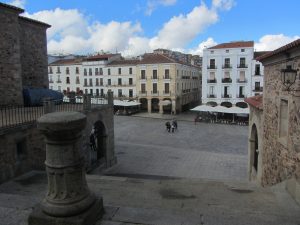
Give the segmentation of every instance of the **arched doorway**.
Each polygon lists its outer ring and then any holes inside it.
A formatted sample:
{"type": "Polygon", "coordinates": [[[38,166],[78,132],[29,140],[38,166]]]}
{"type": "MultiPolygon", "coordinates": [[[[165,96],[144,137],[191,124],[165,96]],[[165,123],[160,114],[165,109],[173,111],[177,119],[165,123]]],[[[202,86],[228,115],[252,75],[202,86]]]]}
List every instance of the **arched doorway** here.
{"type": "Polygon", "coordinates": [[[254,171],[251,169],[253,175],[255,172],[255,176],[257,174],[258,170],[258,160],[259,154],[258,137],[257,128],[255,124],[254,123],[251,129],[250,144],[251,158],[250,162],[251,166],[252,169],[253,167],[254,171]]]}
{"type": "Polygon", "coordinates": [[[158,113],[159,111],[159,99],[158,98],[155,98],[151,99],[151,112],[154,113],[158,113]]]}
{"type": "Polygon", "coordinates": [[[243,102],[237,102],[236,105],[237,107],[244,108],[248,108],[248,107],[247,103],[243,102]]]}
{"type": "Polygon", "coordinates": [[[106,129],[102,121],[98,121],[94,123],[94,125],[93,130],[91,134],[93,133],[95,141],[95,150],[96,154],[93,160],[95,160],[99,163],[105,162],[106,157],[107,143],[107,136],[106,129]]]}
{"type": "Polygon", "coordinates": [[[161,103],[163,106],[163,113],[167,114],[171,114],[172,110],[172,102],[170,98],[164,98],[161,102],[161,103]]]}
{"type": "Polygon", "coordinates": [[[141,98],[140,101],[141,105],[140,106],[140,110],[143,111],[148,111],[148,100],[145,98],[141,98]]]}

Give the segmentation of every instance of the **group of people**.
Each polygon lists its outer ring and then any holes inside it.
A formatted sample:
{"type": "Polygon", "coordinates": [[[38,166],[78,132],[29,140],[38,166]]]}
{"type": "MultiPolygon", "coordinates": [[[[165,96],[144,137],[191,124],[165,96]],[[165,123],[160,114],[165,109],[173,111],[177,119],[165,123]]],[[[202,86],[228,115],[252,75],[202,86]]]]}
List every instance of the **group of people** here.
{"type": "Polygon", "coordinates": [[[165,123],[166,129],[168,132],[171,132],[172,130],[172,134],[176,129],[177,131],[178,125],[176,120],[172,120],[171,122],[168,121],[165,123]]]}

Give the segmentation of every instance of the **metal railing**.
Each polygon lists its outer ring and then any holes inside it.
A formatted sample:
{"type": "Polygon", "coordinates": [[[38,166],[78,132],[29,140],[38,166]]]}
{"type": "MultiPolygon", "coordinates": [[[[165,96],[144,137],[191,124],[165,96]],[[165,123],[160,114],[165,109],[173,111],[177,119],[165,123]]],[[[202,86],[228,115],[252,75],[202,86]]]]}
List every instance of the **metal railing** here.
{"type": "Polygon", "coordinates": [[[28,107],[20,106],[0,106],[0,132],[11,128],[18,127],[24,125],[28,125],[32,124],[40,117],[45,114],[52,112],[75,111],[79,111],[88,110],[97,107],[100,105],[105,105],[112,104],[112,97],[105,96],[101,97],[95,96],[86,95],[82,96],[70,97],[71,98],[66,97],[62,100],[47,100],[46,98],[41,106],[32,106],[28,107]]]}
{"type": "Polygon", "coordinates": [[[218,81],[215,79],[209,79],[208,78],[207,83],[216,83],[218,81]]]}
{"type": "Polygon", "coordinates": [[[230,78],[222,78],[222,83],[232,83],[232,79],[230,78]]]}

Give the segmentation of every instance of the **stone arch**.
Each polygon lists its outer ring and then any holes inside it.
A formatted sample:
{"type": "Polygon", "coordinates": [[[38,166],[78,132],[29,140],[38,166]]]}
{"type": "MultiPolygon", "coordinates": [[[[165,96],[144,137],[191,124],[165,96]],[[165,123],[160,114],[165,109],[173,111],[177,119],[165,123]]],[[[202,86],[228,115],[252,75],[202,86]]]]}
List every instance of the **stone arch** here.
{"type": "Polygon", "coordinates": [[[158,113],[159,111],[159,99],[157,98],[152,98],[151,101],[151,112],[154,113],[158,113]]]}
{"type": "Polygon", "coordinates": [[[147,98],[142,98],[139,100],[141,104],[140,106],[140,110],[143,111],[148,111],[148,102],[147,98]]]}
{"type": "Polygon", "coordinates": [[[214,107],[218,105],[217,102],[211,101],[210,101],[206,103],[207,106],[211,106],[214,107]]]}
{"type": "Polygon", "coordinates": [[[232,107],[232,103],[230,102],[222,102],[221,105],[222,106],[229,108],[231,108],[232,107]]]}
{"type": "Polygon", "coordinates": [[[162,100],[163,108],[163,113],[170,114],[171,114],[172,110],[172,102],[171,98],[165,98],[162,100]],[[167,102],[170,101],[170,103],[167,102]]]}
{"type": "Polygon", "coordinates": [[[244,108],[248,108],[248,104],[244,102],[237,102],[236,105],[237,107],[244,108]]]}

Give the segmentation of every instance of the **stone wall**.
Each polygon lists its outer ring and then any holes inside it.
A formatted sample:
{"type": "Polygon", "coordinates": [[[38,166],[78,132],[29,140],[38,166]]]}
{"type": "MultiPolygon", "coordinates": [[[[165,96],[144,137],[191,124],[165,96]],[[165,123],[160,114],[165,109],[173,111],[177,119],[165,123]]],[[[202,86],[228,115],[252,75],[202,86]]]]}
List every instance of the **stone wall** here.
{"type": "Polygon", "coordinates": [[[22,89],[21,69],[20,58],[19,30],[18,19],[18,15],[23,11],[12,8],[5,7],[0,4],[0,63],[0,105],[5,105],[16,104],[18,105],[23,104],[22,89]]]}
{"type": "MultiPolygon", "coordinates": [[[[299,114],[300,104],[299,97],[294,97],[283,88],[281,80],[280,81],[281,69],[286,68],[286,60],[274,59],[265,63],[264,62],[265,70],[265,77],[263,106],[264,110],[263,118],[264,122],[263,129],[264,143],[262,161],[263,159],[262,184],[265,185],[272,185],[293,177],[300,178],[300,151],[299,147],[300,127],[300,118],[299,114]],[[288,134],[286,143],[282,142],[279,137],[280,100],[284,98],[284,99],[288,100],[288,134]]],[[[292,61],[297,68],[300,68],[300,61],[299,56],[292,61]]]]}
{"type": "Polygon", "coordinates": [[[47,67],[48,69],[47,58],[47,50],[46,29],[49,27],[44,24],[22,17],[19,17],[19,29],[20,39],[21,57],[22,75],[22,79],[23,87],[41,87],[48,88],[48,74],[47,67]]]}
{"type": "Polygon", "coordinates": [[[32,124],[32,125],[20,127],[8,130],[7,132],[0,134],[0,183],[1,183],[14,177],[27,172],[33,169],[44,169],[45,153],[45,145],[44,140],[42,136],[36,128],[36,124],[32,124]]]}

